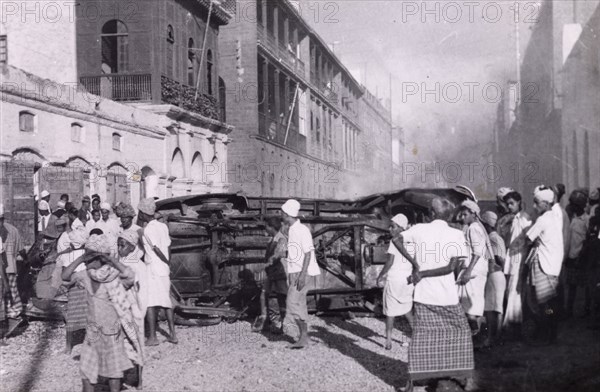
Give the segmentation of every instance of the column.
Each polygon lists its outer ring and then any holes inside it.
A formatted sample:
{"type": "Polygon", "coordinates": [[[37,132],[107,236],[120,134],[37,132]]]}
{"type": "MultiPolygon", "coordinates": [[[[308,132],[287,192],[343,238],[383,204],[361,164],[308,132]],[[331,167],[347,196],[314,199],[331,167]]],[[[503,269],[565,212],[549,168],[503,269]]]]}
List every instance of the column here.
{"type": "MultiPolygon", "coordinates": [[[[274,90],[275,106],[274,111],[275,119],[277,127],[277,134],[275,140],[279,140],[279,134],[282,132],[279,128],[280,120],[279,118],[281,105],[280,98],[280,88],[283,86],[280,86],[280,70],[275,67],[274,76],[274,90]]],[[[280,140],[283,141],[283,139],[280,140]]]]}
{"type": "Polygon", "coordinates": [[[262,85],[264,101],[263,104],[264,112],[263,114],[264,118],[263,125],[263,129],[259,129],[259,134],[261,134],[268,137],[269,119],[268,120],[269,110],[269,88],[268,88],[270,80],[269,75],[269,64],[266,58],[263,57],[263,87],[262,85]]]}
{"type": "Polygon", "coordinates": [[[283,36],[284,44],[283,46],[286,50],[287,53],[287,49],[289,41],[289,35],[290,37],[289,30],[289,19],[287,15],[285,15],[284,18],[284,38],[283,36]]]}
{"type": "Polygon", "coordinates": [[[279,43],[279,19],[278,17],[279,11],[278,7],[275,3],[273,6],[273,29],[275,40],[277,46],[279,43]]]}
{"type": "Polygon", "coordinates": [[[267,9],[267,0],[263,0],[261,4],[262,10],[262,21],[263,27],[262,25],[264,36],[265,37],[267,37],[267,24],[269,23],[267,9]]]}

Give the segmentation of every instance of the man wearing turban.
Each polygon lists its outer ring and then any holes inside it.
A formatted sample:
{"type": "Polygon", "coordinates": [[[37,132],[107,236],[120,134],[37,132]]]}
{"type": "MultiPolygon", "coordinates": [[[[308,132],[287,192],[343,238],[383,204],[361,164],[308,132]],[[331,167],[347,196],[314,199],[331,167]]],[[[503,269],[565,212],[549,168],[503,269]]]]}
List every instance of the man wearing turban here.
{"type": "Polygon", "coordinates": [[[559,276],[562,268],[564,253],[563,239],[560,218],[551,210],[555,200],[555,195],[552,189],[544,186],[538,186],[534,192],[534,208],[538,215],[537,220],[527,232],[527,238],[534,244],[526,263],[530,266],[528,281],[528,289],[529,303],[533,305],[532,310],[538,314],[541,318],[538,328],[540,332],[540,336],[550,344],[556,341],[558,327],[557,322],[559,276]]]}

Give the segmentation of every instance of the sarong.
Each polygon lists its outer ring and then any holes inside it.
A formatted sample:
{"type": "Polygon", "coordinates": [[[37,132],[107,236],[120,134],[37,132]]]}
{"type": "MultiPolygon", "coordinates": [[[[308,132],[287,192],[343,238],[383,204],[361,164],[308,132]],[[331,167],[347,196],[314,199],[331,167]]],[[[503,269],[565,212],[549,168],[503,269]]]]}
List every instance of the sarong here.
{"type": "Polygon", "coordinates": [[[23,310],[23,307],[18,289],[17,278],[16,274],[7,273],[7,277],[9,288],[9,294],[5,300],[6,308],[6,316],[10,318],[19,318],[23,310]]]}
{"type": "Polygon", "coordinates": [[[430,305],[414,302],[414,324],[412,341],[409,350],[409,374],[411,380],[448,377],[471,377],[474,369],[474,359],[471,330],[461,305],[441,306],[430,305]]]}
{"type": "Polygon", "coordinates": [[[87,323],[87,296],[86,289],[76,284],[69,289],[67,297],[68,300],[67,305],[66,330],[69,332],[86,329],[87,323]]]}
{"type": "Polygon", "coordinates": [[[3,286],[4,284],[2,279],[0,279],[0,322],[6,320],[6,309],[5,301],[4,288],[3,286]]]}
{"type": "Polygon", "coordinates": [[[547,274],[542,271],[536,249],[534,248],[531,252],[527,260],[527,264],[529,268],[529,273],[527,281],[527,285],[528,289],[527,294],[527,302],[533,312],[537,314],[539,310],[539,306],[547,303],[554,298],[558,296],[558,291],[559,277],[547,274]]]}

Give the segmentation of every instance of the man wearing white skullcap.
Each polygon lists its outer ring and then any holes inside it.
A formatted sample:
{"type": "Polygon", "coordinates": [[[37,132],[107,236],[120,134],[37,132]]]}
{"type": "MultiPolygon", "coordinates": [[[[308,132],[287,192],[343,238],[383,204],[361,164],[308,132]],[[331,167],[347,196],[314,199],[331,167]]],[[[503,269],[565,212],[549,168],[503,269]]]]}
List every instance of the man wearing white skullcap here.
{"type": "Polygon", "coordinates": [[[480,219],[480,207],[473,200],[464,200],[459,208],[458,221],[463,224],[463,229],[470,251],[470,257],[459,277],[457,281],[459,294],[464,309],[472,329],[475,334],[479,331],[479,327],[478,318],[483,316],[485,301],[485,287],[487,279],[488,269],[488,260],[493,259],[490,243],[487,233],[480,219]]]}
{"type": "Polygon", "coordinates": [[[538,215],[537,219],[525,235],[533,243],[534,247],[529,257],[530,271],[528,281],[530,289],[534,294],[539,308],[539,313],[543,319],[541,331],[546,333],[545,337],[550,343],[555,342],[557,335],[557,317],[556,313],[559,305],[557,300],[558,292],[559,276],[562,268],[564,253],[563,235],[560,226],[559,219],[551,209],[555,199],[554,192],[548,188],[541,186],[536,188],[534,195],[534,208],[538,215]]]}
{"type": "Polygon", "coordinates": [[[288,293],[286,303],[286,319],[293,319],[298,326],[300,333],[298,341],[289,347],[298,350],[308,345],[308,327],[307,294],[309,287],[309,279],[314,285],[316,276],[320,275],[320,270],[316,260],[312,235],[308,227],[302,224],[298,218],[299,213],[301,206],[298,201],[291,199],[285,202],[281,208],[284,213],[283,219],[289,226],[287,270],[288,276],[288,293]]]}
{"type": "Polygon", "coordinates": [[[145,198],[138,203],[138,217],[144,227],[141,233],[142,242],[147,268],[148,287],[152,287],[147,294],[147,310],[146,319],[148,323],[149,336],[146,344],[151,346],[159,344],[156,333],[158,308],[164,308],[169,326],[169,336],[166,341],[174,344],[178,344],[174,323],[174,311],[170,296],[170,269],[169,265],[171,241],[167,224],[155,220],[156,204],[154,198],[145,198]]]}
{"type": "Polygon", "coordinates": [[[117,250],[116,249],[117,238],[121,230],[119,221],[110,217],[110,213],[112,210],[111,206],[108,202],[104,202],[100,204],[101,219],[95,224],[95,227],[100,229],[106,236],[110,238],[110,242],[115,245],[113,245],[113,249],[117,250]]]}
{"type": "Polygon", "coordinates": [[[50,208],[48,202],[44,200],[40,200],[38,203],[38,222],[37,233],[43,233],[48,226],[50,217],[50,208]]]}
{"type": "MultiPolygon", "coordinates": [[[[377,285],[380,286],[381,279],[386,276],[383,294],[383,312],[386,316],[386,350],[391,350],[392,344],[391,336],[394,324],[395,318],[404,315],[412,326],[412,313],[414,285],[408,283],[408,278],[412,275],[413,269],[413,265],[400,252],[391,240],[387,252],[390,256],[380,273],[377,279],[377,285]]],[[[393,238],[397,238],[400,234],[408,228],[408,218],[403,214],[398,214],[393,217],[389,230],[393,238]]]]}

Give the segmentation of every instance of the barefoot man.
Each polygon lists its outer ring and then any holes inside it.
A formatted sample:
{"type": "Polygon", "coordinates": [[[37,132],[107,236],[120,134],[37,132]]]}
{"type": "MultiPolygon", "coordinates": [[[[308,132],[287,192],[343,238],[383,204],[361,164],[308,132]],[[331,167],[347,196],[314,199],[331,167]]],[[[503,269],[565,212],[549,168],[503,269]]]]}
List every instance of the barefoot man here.
{"type": "Polygon", "coordinates": [[[474,363],[471,333],[466,316],[460,304],[453,273],[460,258],[466,258],[469,254],[464,234],[459,230],[452,228],[448,225],[452,218],[454,205],[446,199],[435,198],[432,202],[431,211],[432,223],[418,224],[403,232],[398,236],[399,240],[394,242],[403,256],[415,267],[409,280],[415,285],[413,304],[414,314],[413,335],[408,354],[409,380],[405,390],[412,391],[414,380],[418,380],[451,377],[458,378],[467,377],[466,390],[472,390],[476,388],[472,378],[474,363]],[[414,258],[407,250],[403,244],[409,244],[414,247],[414,258]]]}
{"type": "Polygon", "coordinates": [[[156,334],[158,308],[164,308],[167,318],[169,330],[169,336],[167,341],[174,344],[178,343],[175,332],[174,323],[174,311],[170,296],[170,268],[168,264],[170,256],[169,247],[171,242],[167,225],[154,219],[156,208],[154,198],[147,198],[140,201],[138,206],[139,212],[139,218],[142,222],[146,223],[142,235],[142,241],[145,254],[145,262],[147,266],[147,277],[148,287],[146,320],[148,324],[149,337],[145,345],[154,346],[159,344],[156,334]]]}
{"type": "Polygon", "coordinates": [[[293,319],[296,323],[300,331],[300,335],[298,341],[289,347],[293,349],[300,349],[308,346],[308,327],[307,323],[308,317],[307,307],[308,277],[312,277],[320,275],[320,270],[317,264],[312,236],[310,231],[307,226],[303,225],[298,218],[300,208],[300,204],[297,200],[290,199],[285,202],[281,208],[284,213],[284,220],[289,226],[288,249],[288,292],[286,304],[286,318],[293,319]]]}

